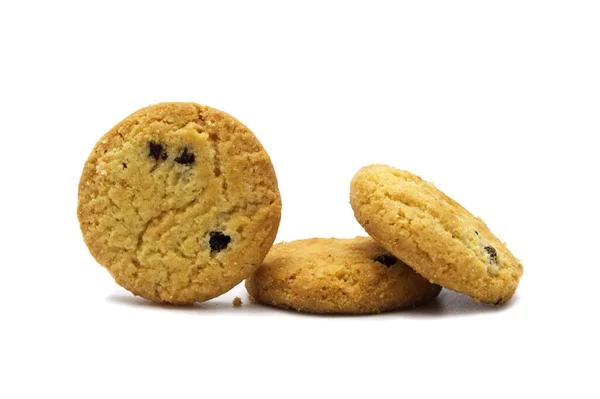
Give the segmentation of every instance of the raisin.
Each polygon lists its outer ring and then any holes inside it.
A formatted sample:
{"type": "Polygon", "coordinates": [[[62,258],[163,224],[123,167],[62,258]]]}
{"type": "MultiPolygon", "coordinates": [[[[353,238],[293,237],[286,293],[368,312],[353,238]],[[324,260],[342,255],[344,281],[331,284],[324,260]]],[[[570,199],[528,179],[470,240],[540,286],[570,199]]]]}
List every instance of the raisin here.
{"type": "Polygon", "coordinates": [[[157,160],[161,157],[161,153],[163,157],[167,154],[165,153],[163,154],[164,149],[162,145],[154,142],[150,142],[149,145],[149,155],[153,157],[156,161],[157,160]]]}
{"type": "Polygon", "coordinates": [[[484,249],[488,254],[489,256],[489,262],[492,264],[496,264],[497,262],[497,252],[494,247],[489,246],[485,246],[484,249]]]}
{"type": "Polygon", "coordinates": [[[210,237],[209,242],[211,251],[220,251],[226,248],[231,241],[231,237],[224,234],[220,232],[212,231],[214,232],[210,232],[210,237]]]}
{"type": "Polygon", "coordinates": [[[382,255],[377,256],[374,260],[381,263],[387,267],[391,267],[392,266],[397,262],[397,258],[391,255],[386,254],[382,254],[382,255]]]}
{"type": "Polygon", "coordinates": [[[127,164],[126,163],[122,163],[123,168],[126,169],[127,168],[127,164]]]}
{"type": "Polygon", "coordinates": [[[192,164],[195,160],[195,155],[192,153],[188,152],[188,151],[187,147],[184,147],[184,149],[182,153],[176,158],[175,157],[175,162],[182,164],[192,164]]]}

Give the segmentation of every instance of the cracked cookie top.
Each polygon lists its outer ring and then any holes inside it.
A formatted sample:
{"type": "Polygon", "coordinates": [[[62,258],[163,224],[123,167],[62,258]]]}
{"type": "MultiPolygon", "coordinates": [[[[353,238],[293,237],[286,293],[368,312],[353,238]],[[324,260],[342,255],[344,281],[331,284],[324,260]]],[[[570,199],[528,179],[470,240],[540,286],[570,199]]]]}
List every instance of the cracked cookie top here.
{"type": "Polygon", "coordinates": [[[389,251],[432,282],[469,295],[477,301],[496,304],[508,301],[515,292],[523,271],[522,265],[498,238],[494,236],[485,223],[439,190],[432,184],[424,181],[416,175],[384,165],[372,165],[363,168],[355,175],[351,183],[350,201],[357,220],[369,234],[389,251]]]}
{"type": "Polygon", "coordinates": [[[212,108],[192,103],[161,103],[137,111],[118,124],[99,140],[85,164],[79,185],[78,216],[84,239],[93,257],[110,272],[118,283],[135,294],[156,302],[185,303],[208,300],[227,291],[247,277],[262,261],[274,241],[280,220],[281,202],[275,173],[268,154],[250,130],[228,114],[212,108]]]}
{"type": "Polygon", "coordinates": [[[275,306],[293,308],[303,312],[359,314],[375,313],[418,305],[438,295],[441,288],[430,283],[388,252],[372,239],[367,237],[357,237],[352,239],[316,238],[278,243],[271,249],[264,262],[251,277],[246,280],[246,288],[254,300],[275,306]]]}

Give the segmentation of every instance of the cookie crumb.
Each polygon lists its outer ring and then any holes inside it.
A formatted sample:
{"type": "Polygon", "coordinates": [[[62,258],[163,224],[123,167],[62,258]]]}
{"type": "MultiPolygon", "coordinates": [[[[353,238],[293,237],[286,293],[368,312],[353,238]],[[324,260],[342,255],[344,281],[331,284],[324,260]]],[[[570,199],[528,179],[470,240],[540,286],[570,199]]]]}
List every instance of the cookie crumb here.
{"type": "Polygon", "coordinates": [[[233,307],[241,307],[243,303],[241,298],[236,296],[233,300],[232,303],[233,307]]]}

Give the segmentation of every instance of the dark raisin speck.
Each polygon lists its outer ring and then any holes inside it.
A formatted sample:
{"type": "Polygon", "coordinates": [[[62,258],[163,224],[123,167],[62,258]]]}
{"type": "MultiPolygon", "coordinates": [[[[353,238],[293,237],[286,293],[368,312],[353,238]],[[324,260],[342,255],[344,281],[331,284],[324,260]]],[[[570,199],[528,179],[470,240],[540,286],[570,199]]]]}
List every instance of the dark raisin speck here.
{"type": "Polygon", "coordinates": [[[492,264],[496,264],[497,262],[497,252],[494,247],[489,246],[487,246],[483,248],[488,253],[489,257],[489,262],[492,264]]]}
{"type": "Polygon", "coordinates": [[[230,242],[231,241],[231,237],[224,234],[220,232],[218,232],[212,231],[214,232],[210,232],[210,237],[209,241],[210,247],[212,251],[220,251],[226,248],[230,242]]]}
{"type": "Polygon", "coordinates": [[[149,155],[153,157],[156,161],[157,160],[161,157],[161,154],[166,155],[166,154],[167,153],[163,154],[163,150],[164,150],[162,145],[154,142],[150,142],[149,145],[149,155]]]}
{"type": "Polygon", "coordinates": [[[381,263],[387,267],[391,267],[392,266],[397,262],[397,258],[391,255],[386,254],[382,254],[382,255],[377,256],[374,260],[381,263]]]}
{"type": "Polygon", "coordinates": [[[502,298],[499,299],[499,300],[494,303],[494,305],[498,305],[502,302],[502,298]]]}
{"type": "Polygon", "coordinates": [[[123,168],[126,169],[127,168],[127,164],[126,163],[122,163],[123,168]]]}
{"type": "Polygon", "coordinates": [[[188,151],[187,147],[185,147],[182,153],[176,158],[175,157],[175,162],[182,164],[192,164],[195,160],[195,155],[192,153],[188,152],[188,151]]]}
{"type": "Polygon", "coordinates": [[[478,231],[475,231],[475,234],[479,236],[479,235],[478,231]]]}

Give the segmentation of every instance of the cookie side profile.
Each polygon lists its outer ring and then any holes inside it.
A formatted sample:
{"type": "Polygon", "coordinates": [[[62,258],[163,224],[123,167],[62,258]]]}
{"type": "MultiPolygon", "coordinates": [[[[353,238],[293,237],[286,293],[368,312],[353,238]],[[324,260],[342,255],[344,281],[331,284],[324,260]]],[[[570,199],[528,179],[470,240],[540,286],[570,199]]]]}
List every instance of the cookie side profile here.
{"type": "Polygon", "coordinates": [[[497,304],[506,302],[513,296],[524,268],[500,240],[495,237],[481,219],[475,217],[459,204],[444,194],[433,185],[410,173],[384,165],[370,165],[359,170],[351,182],[350,200],[357,220],[369,234],[385,248],[431,282],[468,295],[478,302],[497,304]]]}
{"type": "Polygon", "coordinates": [[[391,255],[372,239],[367,237],[357,237],[353,239],[317,238],[280,243],[273,246],[262,265],[247,279],[245,284],[251,298],[255,301],[279,307],[296,309],[301,312],[343,314],[361,314],[376,313],[415,306],[425,303],[439,294],[441,287],[430,283],[396,258],[391,255]]]}
{"type": "Polygon", "coordinates": [[[215,109],[193,103],[162,103],[138,110],[119,123],[98,141],[84,166],[79,185],[77,214],[84,240],[94,258],[111,273],[117,283],[137,295],[159,303],[184,304],[208,300],[227,291],[242,281],[260,265],[275,239],[281,214],[281,202],[275,172],[268,154],[251,131],[230,115],[215,109]]]}

